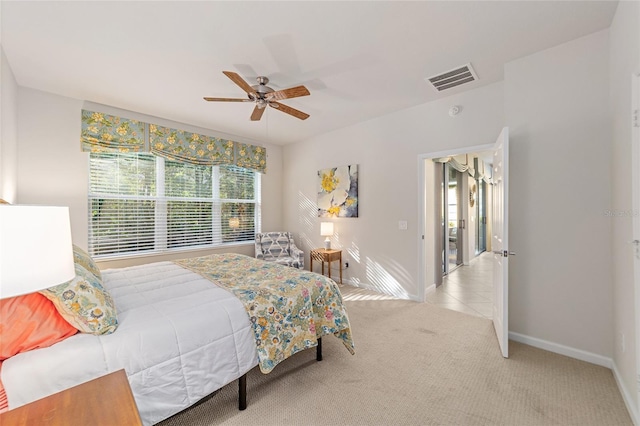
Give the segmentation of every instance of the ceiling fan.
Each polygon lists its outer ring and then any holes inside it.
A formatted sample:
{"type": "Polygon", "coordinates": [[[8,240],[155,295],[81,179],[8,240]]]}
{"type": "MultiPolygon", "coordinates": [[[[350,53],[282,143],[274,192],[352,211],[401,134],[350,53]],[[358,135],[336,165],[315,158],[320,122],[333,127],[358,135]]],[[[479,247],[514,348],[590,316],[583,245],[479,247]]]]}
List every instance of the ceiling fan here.
{"type": "Polygon", "coordinates": [[[305,86],[298,86],[277,91],[268,86],[269,78],[262,76],[257,77],[257,85],[251,86],[235,72],[227,71],[222,71],[226,76],[247,93],[248,98],[224,98],[204,97],[204,100],[209,101],[234,102],[251,102],[256,103],[251,118],[252,122],[260,120],[267,105],[302,120],[308,119],[309,115],[303,112],[283,104],[277,101],[310,95],[310,93],[305,86]]]}

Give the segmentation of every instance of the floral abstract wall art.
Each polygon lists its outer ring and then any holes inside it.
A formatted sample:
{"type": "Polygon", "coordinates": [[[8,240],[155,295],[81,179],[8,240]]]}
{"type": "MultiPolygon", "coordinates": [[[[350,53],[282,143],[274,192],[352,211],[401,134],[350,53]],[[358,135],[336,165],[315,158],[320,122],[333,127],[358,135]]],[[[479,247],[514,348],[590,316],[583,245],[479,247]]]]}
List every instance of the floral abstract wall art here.
{"type": "Polygon", "coordinates": [[[320,170],[318,172],[318,195],[317,199],[318,209],[318,217],[358,217],[358,165],[348,165],[320,170]]]}

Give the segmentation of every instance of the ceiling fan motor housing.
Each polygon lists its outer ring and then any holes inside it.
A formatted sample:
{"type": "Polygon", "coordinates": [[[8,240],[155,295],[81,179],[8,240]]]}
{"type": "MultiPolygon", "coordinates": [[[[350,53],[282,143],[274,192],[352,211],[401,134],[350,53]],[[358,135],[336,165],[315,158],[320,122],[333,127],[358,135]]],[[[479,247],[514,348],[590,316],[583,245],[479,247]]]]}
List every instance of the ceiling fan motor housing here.
{"type": "MultiPolygon", "coordinates": [[[[268,77],[260,76],[257,77],[258,85],[251,86],[257,94],[257,99],[264,99],[267,94],[274,92],[275,90],[266,85],[269,81],[268,77]]],[[[251,99],[251,95],[250,96],[251,99]]]]}

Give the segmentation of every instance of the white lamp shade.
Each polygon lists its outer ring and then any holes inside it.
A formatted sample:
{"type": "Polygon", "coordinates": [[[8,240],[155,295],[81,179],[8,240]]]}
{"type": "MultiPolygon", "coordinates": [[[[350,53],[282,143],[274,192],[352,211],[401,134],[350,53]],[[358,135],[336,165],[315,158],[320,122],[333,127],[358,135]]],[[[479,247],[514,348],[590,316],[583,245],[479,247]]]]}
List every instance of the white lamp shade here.
{"type": "Polygon", "coordinates": [[[0,205],[0,298],[7,298],[34,292],[66,282],[75,277],[72,242],[68,207],[12,205],[0,205]]]}
{"type": "Polygon", "coordinates": [[[332,222],[321,222],[321,236],[332,236],[334,232],[334,227],[332,222]]]}

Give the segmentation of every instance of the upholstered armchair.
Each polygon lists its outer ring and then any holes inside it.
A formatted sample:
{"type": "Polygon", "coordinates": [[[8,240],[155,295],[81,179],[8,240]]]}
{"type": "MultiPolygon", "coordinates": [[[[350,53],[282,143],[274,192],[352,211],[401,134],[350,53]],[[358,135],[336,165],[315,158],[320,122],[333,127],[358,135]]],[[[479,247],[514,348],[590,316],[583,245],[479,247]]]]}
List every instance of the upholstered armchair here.
{"type": "Polygon", "coordinates": [[[255,258],[270,261],[296,268],[304,269],[304,252],[296,247],[291,233],[287,232],[267,232],[265,233],[257,233],[255,236],[255,258]]]}

